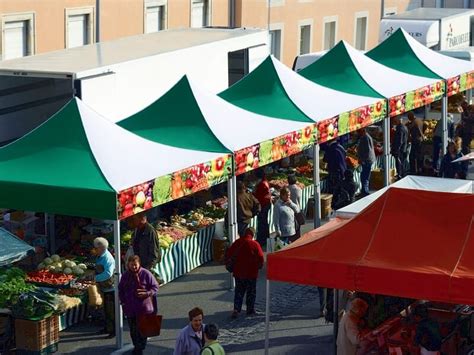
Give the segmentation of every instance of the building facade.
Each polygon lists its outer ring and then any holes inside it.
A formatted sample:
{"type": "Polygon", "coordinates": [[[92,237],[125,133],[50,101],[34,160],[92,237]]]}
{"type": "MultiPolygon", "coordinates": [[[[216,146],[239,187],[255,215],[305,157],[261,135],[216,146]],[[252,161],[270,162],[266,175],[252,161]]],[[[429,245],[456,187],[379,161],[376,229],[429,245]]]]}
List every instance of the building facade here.
{"type": "Polygon", "coordinates": [[[1,59],[5,60],[40,53],[89,44],[98,40],[103,41],[162,30],[189,27],[224,26],[268,28],[270,32],[270,41],[273,54],[287,65],[291,66],[295,57],[300,54],[328,49],[340,40],[345,40],[359,49],[368,49],[377,44],[378,32],[380,18],[383,13],[398,13],[420,6],[422,0],[269,0],[227,0],[44,0],[40,1],[24,0],[0,0],[1,59]],[[100,21],[96,21],[98,15],[100,21]]]}

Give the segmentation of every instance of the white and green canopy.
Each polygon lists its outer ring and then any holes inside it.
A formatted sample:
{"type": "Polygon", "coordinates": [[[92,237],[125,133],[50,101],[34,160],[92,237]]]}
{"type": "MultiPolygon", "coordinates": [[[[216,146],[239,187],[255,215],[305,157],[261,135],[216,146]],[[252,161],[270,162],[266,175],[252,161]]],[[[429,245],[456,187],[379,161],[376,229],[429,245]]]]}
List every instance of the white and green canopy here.
{"type": "Polygon", "coordinates": [[[379,63],[399,71],[410,74],[446,80],[448,85],[447,92],[448,96],[470,89],[474,86],[474,66],[471,62],[458,59],[443,55],[426,47],[413,38],[404,30],[400,28],[389,37],[372,50],[366,53],[367,56],[379,63]]]}
{"type": "Polygon", "coordinates": [[[299,74],[311,81],[330,88],[348,93],[384,98],[390,101],[389,115],[395,115],[425,105],[442,97],[443,93],[443,86],[441,80],[431,77],[424,77],[407,74],[377,63],[352,47],[344,41],[340,41],[336,46],[315,62],[300,71],[299,74]]]}
{"type": "Polygon", "coordinates": [[[372,90],[358,95],[323,86],[305,79],[282,64],[273,57],[269,57],[244,78],[226,90],[219,94],[224,99],[247,110],[260,114],[290,120],[300,121],[309,119],[317,124],[320,143],[377,121],[385,116],[385,99],[372,90]]]}
{"type": "Polygon", "coordinates": [[[183,77],[175,86],[149,106],[140,112],[118,123],[121,126],[149,140],[195,150],[209,150],[224,153],[235,153],[235,169],[238,174],[267,164],[276,159],[271,153],[274,140],[290,134],[297,134],[304,130],[309,132],[306,141],[300,142],[296,138],[294,146],[301,144],[310,146],[314,141],[314,122],[302,114],[297,121],[266,116],[247,111],[227,102],[221,98],[204,91],[186,77],[183,77]]]}
{"type": "Polygon", "coordinates": [[[197,151],[151,142],[123,129],[97,114],[78,99],[73,99],[45,123],[16,141],[0,149],[0,205],[4,207],[48,212],[53,213],[115,220],[123,215],[124,206],[119,205],[118,196],[121,191],[135,189],[133,199],[134,206],[127,206],[128,216],[143,208],[142,196],[138,197],[140,191],[147,197],[144,187],[150,188],[154,179],[181,170],[199,163],[211,161],[222,157],[222,153],[197,151]]]}

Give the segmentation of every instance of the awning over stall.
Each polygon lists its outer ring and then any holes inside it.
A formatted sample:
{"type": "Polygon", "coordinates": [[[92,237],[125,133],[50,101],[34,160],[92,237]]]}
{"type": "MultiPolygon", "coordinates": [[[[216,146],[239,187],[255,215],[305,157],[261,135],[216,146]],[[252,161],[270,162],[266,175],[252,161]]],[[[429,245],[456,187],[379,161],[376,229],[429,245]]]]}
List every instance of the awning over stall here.
{"type": "Polygon", "coordinates": [[[365,54],[370,58],[381,64],[405,73],[435,78],[441,78],[447,80],[448,87],[446,93],[450,96],[474,87],[474,66],[471,62],[454,58],[441,54],[426,47],[413,38],[404,30],[401,28],[396,31],[383,42],[365,54]]]}
{"type": "Polygon", "coordinates": [[[131,215],[158,204],[165,188],[160,184],[155,184],[155,179],[165,176],[197,164],[211,162],[226,156],[221,153],[197,151],[160,144],[146,140],[123,129],[99,115],[76,98],[71,101],[42,125],[16,141],[0,149],[0,206],[10,208],[113,220],[131,215]]]}
{"type": "Polygon", "coordinates": [[[35,249],[34,248],[6,230],[0,227],[0,266],[4,266],[9,265],[22,259],[26,257],[29,253],[33,253],[35,249]]]}
{"type": "Polygon", "coordinates": [[[474,285],[474,194],[458,194],[391,188],[383,195],[357,216],[349,220],[344,220],[337,225],[327,227],[322,234],[317,229],[305,235],[297,241],[280,251],[267,256],[267,277],[271,280],[313,285],[322,287],[361,291],[379,294],[462,304],[474,304],[474,297],[471,291],[474,285]]]}
{"type": "Polygon", "coordinates": [[[410,175],[384,188],[374,192],[367,196],[347,206],[336,211],[336,217],[350,218],[355,216],[380,197],[390,188],[399,188],[442,192],[457,193],[474,193],[474,184],[471,180],[449,179],[434,177],[418,176],[410,175]]]}
{"type": "Polygon", "coordinates": [[[389,114],[393,116],[427,104],[442,98],[443,92],[443,82],[438,78],[410,75],[377,63],[352,47],[344,41],[340,41],[335,47],[315,62],[299,72],[302,76],[318,84],[337,90],[355,94],[380,97],[389,99],[389,114]]]}

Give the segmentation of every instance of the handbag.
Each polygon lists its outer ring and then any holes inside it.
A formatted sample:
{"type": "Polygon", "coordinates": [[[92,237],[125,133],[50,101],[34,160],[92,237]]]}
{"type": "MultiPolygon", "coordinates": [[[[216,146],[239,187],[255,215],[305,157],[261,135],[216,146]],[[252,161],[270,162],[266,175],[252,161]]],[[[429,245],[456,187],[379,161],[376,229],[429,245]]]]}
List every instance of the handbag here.
{"type": "Polygon", "coordinates": [[[301,210],[300,212],[296,212],[294,213],[296,222],[297,222],[299,226],[304,225],[306,222],[306,220],[303,212],[301,210]]]}
{"type": "Polygon", "coordinates": [[[140,333],[143,337],[148,337],[159,336],[160,334],[162,322],[162,316],[154,313],[150,314],[144,314],[137,316],[138,329],[140,333]]]}

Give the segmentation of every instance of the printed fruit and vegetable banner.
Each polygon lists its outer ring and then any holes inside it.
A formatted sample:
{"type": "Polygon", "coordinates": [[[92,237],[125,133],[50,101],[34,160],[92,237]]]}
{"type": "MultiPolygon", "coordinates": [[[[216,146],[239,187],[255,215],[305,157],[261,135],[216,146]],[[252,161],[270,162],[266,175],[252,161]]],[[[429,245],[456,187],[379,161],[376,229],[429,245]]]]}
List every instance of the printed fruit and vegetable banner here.
{"type": "Polygon", "coordinates": [[[236,152],[235,157],[235,167],[236,175],[239,175],[295,154],[311,147],[316,142],[316,124],[311,124],[303,129],[295,131],[261,143],[248,147],[236,152]]]}
{"type": "Polygon", "coordinates": [[[447,93],[448,97],[452,96],[459,93],[474,88],[474,71],[470,71],[472,72],[465,73],[449,79],[447,81],[447,93]]]}
{"type": "Polygon", "coordinates": [[[232,160],[231,155],[225,155],[214,160],[193,166],[189,168],[151,180],[127,189],[120,192],[118,196],[118,213],[119,219],[123,219],[165,203],[208,188],[222,182],[227,181],[232,172],[232,160]]]}
{"type": "Polygon", "coordinates": [[[340,136],[357,130],[361,128],[366,127],[381,120],[387,116],[386,107],[386,100],[381,100],[373,104],[366,106],[341,114],[337,117],[321,122],[318,127],[319,137],[318,142],[322,143],[340,136]]]}
{"type": "Polygon", "coordinates": [[[399,115],[417,108],[424,106],[433,102],[441,99],[444,93],[444,85],[443,81],[439,81],[434,84],[428,85],[422,88],[417,89],[404,94],[392,97],[389,101],[390,117],[394,116],[399,115]]]}

